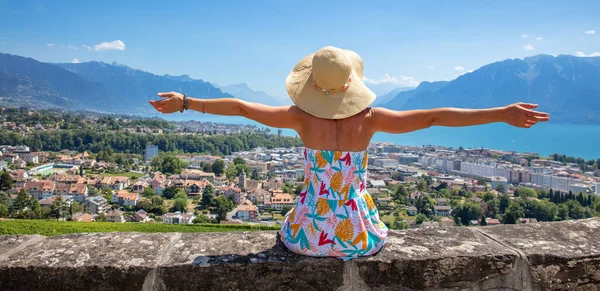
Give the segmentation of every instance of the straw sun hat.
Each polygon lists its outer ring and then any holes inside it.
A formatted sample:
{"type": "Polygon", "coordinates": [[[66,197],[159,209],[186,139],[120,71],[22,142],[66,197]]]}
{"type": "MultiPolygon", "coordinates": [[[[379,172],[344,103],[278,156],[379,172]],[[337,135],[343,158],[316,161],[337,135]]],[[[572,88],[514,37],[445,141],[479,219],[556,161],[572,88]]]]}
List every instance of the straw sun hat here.
{"type": "Polygon", "coordinates": [[[375,99],[375,94],[363,84],[363,63],[359,55],[353,51],[327,46],[301,60],[295,67],[286,79],[286,89],[293,102],[302,110],[316,117],[328,119],[341,119],[357,114],[369,106],[375,99]]]}

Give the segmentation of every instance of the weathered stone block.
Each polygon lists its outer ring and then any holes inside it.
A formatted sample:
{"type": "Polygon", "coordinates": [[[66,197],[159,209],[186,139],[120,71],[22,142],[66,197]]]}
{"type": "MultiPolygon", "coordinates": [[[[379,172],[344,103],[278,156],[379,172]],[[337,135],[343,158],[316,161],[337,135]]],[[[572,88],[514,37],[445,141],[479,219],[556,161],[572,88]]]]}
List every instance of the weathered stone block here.
{"type": "Polygon", "coordinates": [[[340,259],[304,257],[291,253],[277,239],[275,232],[195,233],[111,233],[73,234],[50,237],[17,235],[0,236],[0,290],[258,290],[559,290],[600,290],[600,244],[597,233],[600,227],[600,218],[575,221],[482,227],[456,227],[395,231],[390,232],[386,245],[378,254],[345,262],[340,259]]]}

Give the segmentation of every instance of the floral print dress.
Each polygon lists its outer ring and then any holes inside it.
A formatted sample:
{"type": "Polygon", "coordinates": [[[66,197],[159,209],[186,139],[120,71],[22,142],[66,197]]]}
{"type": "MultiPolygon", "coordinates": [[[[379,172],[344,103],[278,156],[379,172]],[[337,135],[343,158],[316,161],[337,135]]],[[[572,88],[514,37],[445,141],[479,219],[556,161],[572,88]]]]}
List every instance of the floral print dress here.
{"type": "Polygon", "coordinates": [[[280,232],[280,237],[288,249],[298,254],[321,257],[325,256],[334,257],[339,257],[345,260],[377,253],[383,247],[388,230],[379,217],[378,211],[372,198],[366,191],[367,166],[368,156],[366,151],[357,152],[345,151],[320,150],[304,148],[305,177],[303,191],[299,194],[296,206],[285,215],[280,232]]]}

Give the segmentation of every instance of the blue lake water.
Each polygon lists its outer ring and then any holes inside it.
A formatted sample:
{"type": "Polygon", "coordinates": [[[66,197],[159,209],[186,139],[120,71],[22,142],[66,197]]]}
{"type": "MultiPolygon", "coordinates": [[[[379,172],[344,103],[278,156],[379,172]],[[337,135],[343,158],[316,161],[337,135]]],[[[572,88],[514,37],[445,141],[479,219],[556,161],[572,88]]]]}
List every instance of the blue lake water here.
{"type": "MultiPolygon", "coordinates": [[[[511,150],[519,152],[535,152],[545,156],[556,153],[583,158],[587,160],[600,158],[600,125],[578,125],[554,123],[550,122],[540,123],[529,129],[516,128],[503,123],[499,123],[477,126],[456,128],[446,127],[434,127],[414,132],[403,134],[391,134],[379,133],[374,136],[373,141],[384,142],[393,142],[399,145],[407,145],[411,146],[428,145],[448,146],[456,148],[460,146],[465,148],[480,147],[502,150],[511,150]]],[[[173,121],[193,120],[207,122],[233,123],[242,124],[252,124],[263,127],[263,126],[253,121],[240,117],[220,116],[205,114],[190,113],[183,114],[143,115],[147,117],[158,117],[173,121]]],[[[296,131],[284,129],[283,134],[289,136],[297,136],[296,131]]],[[[275,134],[278,129],[270,128],[275,134]]]]}

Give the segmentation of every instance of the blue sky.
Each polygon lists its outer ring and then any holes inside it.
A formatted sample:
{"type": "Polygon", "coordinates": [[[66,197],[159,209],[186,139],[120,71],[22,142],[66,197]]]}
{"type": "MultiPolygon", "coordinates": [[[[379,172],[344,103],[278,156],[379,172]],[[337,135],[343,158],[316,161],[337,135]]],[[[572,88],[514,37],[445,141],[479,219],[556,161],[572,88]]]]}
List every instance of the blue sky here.
{"type": "Polygon", "coordinates": [[[247,83],[254,89],[285,98],[284,80],[297,61],[306,55],[326,45],[330,45],[351,49],[359,53],[365,62],[365,74],[369,82],[390,82],[402,86],[414,85],[421,81],[450,80],[461,74],[495,61],[539,54],[570,54],[589,55],[600,51],[600,1],[420,1],[416,3],[404,1],[169,1],[21,1],[0,1],[0,52],[21,55],[48,62],[92,61],[116,62],[158,74],[182,74],[220,84],[247,83]]]}

